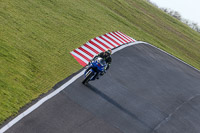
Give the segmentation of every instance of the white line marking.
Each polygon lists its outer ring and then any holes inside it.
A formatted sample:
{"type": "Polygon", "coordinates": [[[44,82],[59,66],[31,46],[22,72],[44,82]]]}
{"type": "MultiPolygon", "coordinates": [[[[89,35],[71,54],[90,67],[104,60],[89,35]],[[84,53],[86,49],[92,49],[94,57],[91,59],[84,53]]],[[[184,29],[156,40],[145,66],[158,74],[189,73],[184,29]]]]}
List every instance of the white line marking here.
{"type": "Polygon", "coordinates": [[[57,89],[51,93],[40,100],[25,111],[19,115],[15,118],[2,128],[0,129],[0,133],[3,133],[19,121],[24,117],[36,109],[40,106],[45,102],[57,94],[68,86],[81,76],[84,74],[84,70],[83,70],[67,82],[57,89]]]}
{"type": "MultiPolygon", "coordinates": [[[[40,106],[45,102],[51,98],[56,95],[63,90],[77,79],[83,75],[85,70],[82,71],[76,75],[71,79],[64,84],[60,87],[48,95],[43,98],[33,105],[27,109],[27,110],[20,114],[12,120],[7,124],[0,129],[0,133],[3,133],[13,126],[15,124],[18,122],[27,115],[34,111],[36,109],[40,106]]],[[[113,49],[113,53],[114,53],[130,45],[124,45],[120,47],[114,50],[113,49]]],[[[137,44],[137,43],[138,42],[134,43],[137,44]]],[[[73,52],[72,50],[71,54],[73,52]]],[[[133,46],[133,43],[132,44],[133,46]]]]}
{"type": "MultiPolygon", "coordinates": [[[[71,79],[64,84],[60,87],[51,93],[40,100],[25,111],[12,120],[10,122],[0,129],[0,133],[3,133],[19,121],[24,117],[36,109],[40,106],[45,102],[60,92],[72,83],[81,76],[83,75],[85,70],[82,71],[76,75],[71,79]]],[[[136,42],[131,43],[124,45],[123,45],[113,50],[113,54],[118,51],[129,46],[130,46],[143,43],[151,46],[165,53],[178,60],[192,68],[198,71],[199,73],[200,71],[200,70],[197,69],[181,60],[174,56],[154,46],[146,42],[138,41],[136,42]]]]}

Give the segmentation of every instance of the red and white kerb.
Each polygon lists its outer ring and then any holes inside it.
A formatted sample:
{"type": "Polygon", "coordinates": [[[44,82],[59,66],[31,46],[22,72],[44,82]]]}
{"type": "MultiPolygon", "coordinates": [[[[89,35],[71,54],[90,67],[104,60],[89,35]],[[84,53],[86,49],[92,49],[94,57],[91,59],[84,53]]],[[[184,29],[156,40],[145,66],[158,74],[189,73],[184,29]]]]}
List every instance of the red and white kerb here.
{"type": "Polygon", "coordinates": [[[83,66],[86,66],[88,63],[93,57],[101,52],[103,52],[107,49],[112,49],[126,43],[133,42],[137,41],[136,40],[126,35],[121,32],[117,31],[118,32],[111,32],[101,36],[95,38],[90,40],[86,43],[80,47],[76,49],[69,53],[83,66]]]}

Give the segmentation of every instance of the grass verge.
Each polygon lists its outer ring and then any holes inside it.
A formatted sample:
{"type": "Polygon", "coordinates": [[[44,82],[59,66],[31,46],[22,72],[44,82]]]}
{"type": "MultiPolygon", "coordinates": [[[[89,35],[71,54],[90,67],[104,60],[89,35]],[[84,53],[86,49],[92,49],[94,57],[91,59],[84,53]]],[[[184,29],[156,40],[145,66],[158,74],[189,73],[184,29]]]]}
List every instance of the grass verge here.
{"type": "Polygon", "coordinates": [[[148,42],[172,54],[199,69],[200,69],[200,34],[194,31],[186,25],[166,14],[143,0],[89,0],[85,1],[81,0],[36,0],[32,1],[28,0],[1,0],[0,5],[0,78],[0,125],[10,116],[14,116],[18,113],[19,109],[36,98],[41,94],[46,92],[51,89],[54,84],[82,68],[69,53],[69,52],[78,47],[90,39],[108,32],[115,31],[120,31],[136,39],[148,42]]]}

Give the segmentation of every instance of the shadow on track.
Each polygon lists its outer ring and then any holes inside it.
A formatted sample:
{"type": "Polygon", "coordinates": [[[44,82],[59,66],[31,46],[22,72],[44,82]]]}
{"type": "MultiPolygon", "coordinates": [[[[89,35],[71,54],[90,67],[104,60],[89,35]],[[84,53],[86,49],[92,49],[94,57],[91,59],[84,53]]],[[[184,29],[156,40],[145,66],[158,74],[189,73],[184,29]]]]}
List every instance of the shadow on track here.
{"type": "Polygon", "coordinates": [[[104,99],[111,104],[118,108],[119,110],[128,115],[132,118],[137,120],[138,121],[142,124],[149,128],[149,129],[153,129],[152,128],[148,126],[145,122],[141,120],[134,114],[130,111],[123,107],[118,103],[114,100],[101,91],[96,88],[90,84],[85,85],[91,90],[104,99]]]}

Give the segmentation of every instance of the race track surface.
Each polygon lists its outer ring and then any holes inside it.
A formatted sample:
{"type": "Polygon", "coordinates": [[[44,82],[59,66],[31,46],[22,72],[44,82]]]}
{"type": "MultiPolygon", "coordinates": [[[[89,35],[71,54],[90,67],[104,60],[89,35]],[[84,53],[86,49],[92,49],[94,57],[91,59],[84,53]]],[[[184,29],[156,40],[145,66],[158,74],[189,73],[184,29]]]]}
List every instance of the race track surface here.
{"type": "Polygon", "coordinates": [[[149,45],[145,44],[138,44],[123,49],[113,54],[113,62],[108,72],[102,77],[86,86],[82,85],[83,76],[81,77],[57,95],[46,102],[41,106],[12,127],[5,133],[200,133],[200,73],[196,70],[172,57],[149,45]]]}

